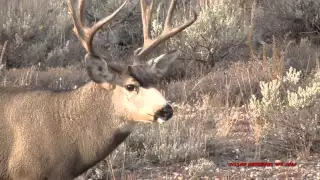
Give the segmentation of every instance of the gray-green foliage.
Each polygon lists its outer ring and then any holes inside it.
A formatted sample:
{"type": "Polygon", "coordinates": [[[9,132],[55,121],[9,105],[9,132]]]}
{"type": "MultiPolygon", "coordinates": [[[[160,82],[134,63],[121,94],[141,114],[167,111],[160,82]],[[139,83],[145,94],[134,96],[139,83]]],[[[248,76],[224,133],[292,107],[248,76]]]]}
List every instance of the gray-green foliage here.
{"type": "Polygon", "coordinates": [[[2,25],[2,33],[6,33],[9,37],[16,33],[25,41],[31,39],[29,38],[34,38],[34,40],[53,39],[58,37],[65,32],[65,30],[70,23],[68,17],[66,9],[66,5],[65,1],[60,0],[56,1],[46,1],[42,0],[38,1],[34,0],[29,0],[25,1],[8,1],[8,3],[4,3],[0,10],[1,16],[0,17],[0,21],[2,25]]]}
{"type": "MultiPolygon", "coordinates": [[[[242,10],[239,6],[238,1],[237,2],[229,0],[223,0],[219,1],[215,1],[209,6],[204,6],[201,10],[198,15],[197,21],[191,26],[184,30],[183,35],[179,38],[173,38],[168,45],[170,47],[175,48],[179,47],[183,52],[183,59],[190,59],[191,56],[197,59],[208,61],[213,61],[212,55],[216,53],[222,45],[231,42],[236,42],[244,39],[246,35],[246,31],[243,25],[242,16],[242,10]]],[[[163,27],[162,20],[155,18],[152,22],[152,29],[153,27],[152,35],[155,36],[160,33],[163,27]]],[[[180,24],[187,19],[184,17],[182,21],[181,18],[174,22],[176,26],[180,24]]],[[[186,15],[191,11],[186,10],[186,15]]]]}
{"type": "Polygon", "coordinates": [[[317,96],[319,95],[320,91],[320,71],[316,72],[311,81],[306,87],[297,87],[299,88],[295,91],[291,91],[289,90],[288,89],[287,94],[288,105],[297,109],[303,108],[310,105],[312,103],[313,103],[317,96]]]}
{"type": "Polygon", "coordinates": [[[221,0],[223,1],[218,1],[208,7],[204,7],[200,13],[198,19],[193,26],[185,30],[186,37],[186,41],[184,44],[184,49],[187,51],[186,56],[193,56],[200,59],[208,61],[212,61],[217,60],[217,56],[214,60],[212,57],[215,53],[217,53],[222,46],[230,42],[235,42],[243,40],[246,35],[246,31],[243,26],[242,15],[242,10],[236,2],[228,0],[221,0]]]}
{"type": "Polygon", "coordinates": [[[0,15],[1,33],[9,37],[10,42],[10,46],[8,55],[10,60],[9,64],[16,66],[20,66],[44,61],[47,54],[51,49],[64,46],[67,33],[67,29],[71,26],[67,11],[66,1],[60,0],[56,1],[36,0],[29,0],[23,1],[11,0],[13,1],[1,2],[0,15]],[[9,53],[14,52],[16,53],[9,53]]]}
{"type": "Polygon", "coordinates": [[[250,102],[250,108],[259,115],[263,115],[273,110],[277,109],[294,108],[298,110],[307,106],[313,103],[316,98],[320,93],[320,71],[318,70],[311,76],[312,80],[305,86],[297,86],[297,85],[301,79],[301,71],[298,71],[291,67],[286,73],[284,77],[267,82],[260,82],[260,85],[262,98],[260,99],[257,98],[256,95],[252,95],[250,102]],[[284,91],[284,95],[281,96],[281,89],[285,87],[290,87],[290,90],[288,89],[284,91]]]}
{"type": "Polygon", "coordinates": [[[272,35],[281,38],[289,32],[291,32],[290,36],[295,39],[299,39],[307,37],[314,43],[319,44],[319,38],[318,29],[320,22],[319,14],[320,2],[319,0],[259,0],[259,1],[254,17],[255,34],[260,37],[257,39],[263,40],[267,42],[272,38],[272,35]]]}

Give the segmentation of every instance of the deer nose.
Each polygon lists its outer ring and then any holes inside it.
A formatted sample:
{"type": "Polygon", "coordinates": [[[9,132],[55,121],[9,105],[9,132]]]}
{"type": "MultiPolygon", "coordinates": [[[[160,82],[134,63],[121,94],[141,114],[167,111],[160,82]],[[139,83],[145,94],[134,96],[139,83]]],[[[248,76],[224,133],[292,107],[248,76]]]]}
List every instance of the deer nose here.
{"type": "Polygon", "coordinates": [[[155,113],[155,117],[156,119],[160,118],[164,120],[169,120],[173,115],[173,111],[172,107],[168,104],[166,105],[155,113]]]}

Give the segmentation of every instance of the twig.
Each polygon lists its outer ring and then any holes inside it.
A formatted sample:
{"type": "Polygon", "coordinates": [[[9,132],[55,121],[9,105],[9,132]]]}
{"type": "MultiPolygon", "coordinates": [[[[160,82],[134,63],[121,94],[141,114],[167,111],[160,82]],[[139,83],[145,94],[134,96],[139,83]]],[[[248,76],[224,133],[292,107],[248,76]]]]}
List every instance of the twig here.
{"type": "Polygon", "coordinates": [[[4,54],[6,50],[6,45],[7,47],[8,40],[6,41],[5,42],[1,52],[0,61],[0,65],[3,66],[3,62],[2,64],[4,54]]]}

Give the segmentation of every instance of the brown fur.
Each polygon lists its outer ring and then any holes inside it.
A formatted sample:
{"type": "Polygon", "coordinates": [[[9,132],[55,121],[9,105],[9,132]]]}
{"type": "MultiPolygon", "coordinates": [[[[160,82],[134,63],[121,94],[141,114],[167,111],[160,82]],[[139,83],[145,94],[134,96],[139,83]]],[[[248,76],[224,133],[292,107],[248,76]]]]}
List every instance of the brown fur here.
{"type": "MultiPolygon", "coordinates": [[[[83,11],[83,1],[78,2],[78,13],[73,9],[74,2],[69,0],[68,5],[74,24],[74,32],[87,52],[85,58],[87,73],[92,81],[76,90],[61,92],[57,92],[41,90],[30,90],[19,88],[0,88],[0,180],[70,180],[78,176],[105,158],[121,143],[129,136],[137,122],[157,122],[161,123],[170,119],[173,114],[172,108],[160,92],[151,86],[155,79],[163,77],[180,54],[175,50],[152,59],[148,61],[146,65],[128,66],[112,65],[94,53],[92,46],[93,36],[101,27],[115,16],[124,6],[126,1],[114,12],[109,16],[102,19],[90,28],[84,26],[81,16],[77,18],[76,14],[81,15],[83,11]]],[[[144,34],[145,40],[143,47],[134,53],[140,60],[158,45],[181,31],[192,24],[198,16],[194,13],[194,18],[186,22],[178,28],[171,28],[169,23],[175,4],[175,0],[171,1],[163,33],[156,39],[148,39],[148,30],[147,21],[151,22],[151,14],[144,16],[146,11],[153,9],[143,0],[141,2],[144,34]]]]}
{"type": "Polygon", "coordinates": [[[102,85],[91,82],[76,90],[65,92],[37,91],[26,90],[18,88],[14,89],[4,88],[0,88],[0,138],[1,142],[0,147],[0,179],[45,179],[71,179],[79,175],[103,159],[109,154],[132,132],[123,128],[125,124],[129,127],[136,123],[132,121],[124,121],[129,118],[122,116],[126,113],[119,111],[121,104],[115,104],[111,102],[118,102],[120,97],[115,95],[120,87],[118,85],[113,91],[109,91],[104,88],[106,84],[102,85]]]}

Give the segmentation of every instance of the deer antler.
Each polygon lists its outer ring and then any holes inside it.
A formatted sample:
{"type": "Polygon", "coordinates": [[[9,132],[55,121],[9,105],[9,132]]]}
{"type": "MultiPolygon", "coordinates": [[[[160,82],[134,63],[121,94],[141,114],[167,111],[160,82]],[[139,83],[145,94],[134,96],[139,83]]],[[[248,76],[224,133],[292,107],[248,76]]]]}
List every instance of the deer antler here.
{"type": "Polygon", "coordinates": [[[8,40],[6,41],[5,42],[3,46],[1,51],[0,52],[1,53],[0,58],[0,70],[4,67],[4,63],[3,62],[2,63],[3,59],[6,49],[6,45],[7,47],[8,40]]]}
{"type": "Polygon", "coordinates": [[[74,21],[74,26],[73,30],[77,37],[80,41],[82,45],[86,50],[88,54],[94,54],[93,48],[92,45],[93,38],[96,32],[105,24],[109,22],[116,16],[125,5],[126,1],[116,10],[110,15],[102,19],[95,24],[90,28],[85,26],[84,22],[83,21],[84,11],[83,7],[84,7],[83,0],[79,0],[78,5],[78,10],[76,13],[73,4],[73,0],[69,0],[68,3],[69,10],[72,17],[73,23],[74,21]]]}
{"type": "Polygon", "coordinates": [[[174,9],[176,4],[176,0],[172,0],[168,11],[166,19],[165,18],[164,28],[162,32],[159,36],[154,39],[151,39],[149,33],[150,33],[150,29],[152,13],[153,4],[153,0],[140,0],[141,6],[142,19],[143,27],[144,42],[143,46],[135,51],[135,56],[139,59],[146,56],[146,55],[154,49],[160,44],[166,40],[182,31],[186,28],[193,24],[196,20],[197,19],[197,15],[195,11],[193,11],[193,18],[181,25],[181,26],[173,28],[171,25],[171,23],[173,12],[174,9]]]}

